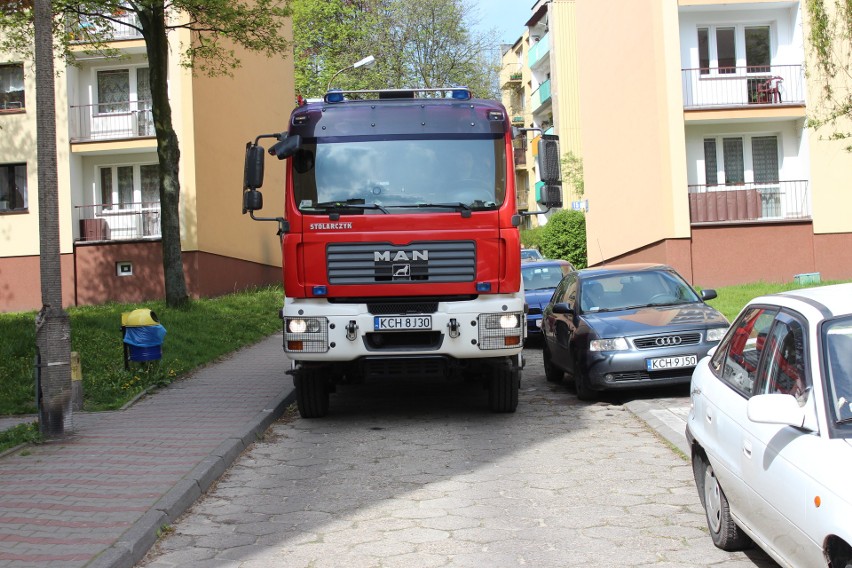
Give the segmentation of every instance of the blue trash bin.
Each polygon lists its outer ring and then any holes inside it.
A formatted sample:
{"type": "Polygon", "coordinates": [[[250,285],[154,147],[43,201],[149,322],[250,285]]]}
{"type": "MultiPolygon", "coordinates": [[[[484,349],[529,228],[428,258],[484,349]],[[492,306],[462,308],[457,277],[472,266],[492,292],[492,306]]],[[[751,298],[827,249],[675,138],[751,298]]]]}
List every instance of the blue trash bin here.
{"type": "Polygon", "coordinates": [[[165,328],[159,323],[155,314],[151,310],[139,309],[122,315],[123,322],[123,339],[126,349],[126,360],[141,362],[160,360],[162,356],[162,346],[166,332],[165,328]]]}

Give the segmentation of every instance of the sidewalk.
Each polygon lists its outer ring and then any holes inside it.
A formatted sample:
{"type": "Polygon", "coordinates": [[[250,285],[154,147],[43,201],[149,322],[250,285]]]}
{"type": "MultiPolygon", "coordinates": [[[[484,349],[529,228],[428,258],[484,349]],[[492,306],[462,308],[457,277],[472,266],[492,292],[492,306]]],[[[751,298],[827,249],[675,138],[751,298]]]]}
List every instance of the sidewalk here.
{"type": "Polygon", "coordinates": [[[142,400],[124,411],[97,413],[77,413],[73,415],[74,431],[66,440],[30,447],[0,459],[0,567],[132,567],[156,541],[158,531],[181,515],[293,401],[293,388],[279,333],[142,400]]]}
{"type": "MultiPolygon", "coordinates": [[[[231,464],[295,400],[279,333],[214,365],[202,369],[191,378],[177,382],[123,411],[74,414],[74,433],[65,440],[26,448],[0,459],[0,567],[60,567],[131,568],[156,541],[161,528],[174,522],[231,464]]],[[[626,407],[688,456],[684,432],[688,405],[683,399],[633,400],[626,407]]]]}

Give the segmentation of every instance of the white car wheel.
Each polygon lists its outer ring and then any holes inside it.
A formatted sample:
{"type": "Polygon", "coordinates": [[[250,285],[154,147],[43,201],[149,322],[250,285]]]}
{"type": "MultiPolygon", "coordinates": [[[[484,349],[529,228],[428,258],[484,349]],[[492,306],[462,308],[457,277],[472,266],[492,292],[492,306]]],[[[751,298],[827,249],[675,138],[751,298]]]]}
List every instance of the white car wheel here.
{"type": "Polygon", "coordinates": [[[709,462],[705,462],[704,479],[704,504],[708,525],[713,542],[718,548],[728,551],[742,550],[749,547],[751,542],[747,535],[736,525],[730,513],[729,504],[712,467],[709,462]]]}

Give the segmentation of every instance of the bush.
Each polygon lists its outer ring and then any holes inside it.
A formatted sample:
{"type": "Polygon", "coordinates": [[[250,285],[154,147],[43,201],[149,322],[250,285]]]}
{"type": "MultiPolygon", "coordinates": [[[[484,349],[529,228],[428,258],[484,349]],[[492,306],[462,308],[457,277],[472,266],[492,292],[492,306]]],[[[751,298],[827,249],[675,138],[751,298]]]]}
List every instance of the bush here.
{"type": "Polygon", "coordinates": [[[536,227],[532,229],[520,230],[520,237],[522,248],[534,248],[540,250],[541,244],[541,236],[543,227],[536,227]]]}
{"type": "Polygon", "coordinates": [[[585,268],[587,264],[587,254],[585,216],[584,212],[573,210],[562,210],[552,215],[545,226],[541,228],[540,238],[541,242],[540,249],[543,255],[548,258],[568,260],[576,268],[585,268]]]}

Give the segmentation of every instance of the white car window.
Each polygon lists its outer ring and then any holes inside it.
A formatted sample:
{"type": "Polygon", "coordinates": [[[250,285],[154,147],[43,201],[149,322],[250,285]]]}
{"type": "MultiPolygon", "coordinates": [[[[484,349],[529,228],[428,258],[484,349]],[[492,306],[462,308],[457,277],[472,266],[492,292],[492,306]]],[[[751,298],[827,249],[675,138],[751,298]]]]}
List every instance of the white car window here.
{"type": "Polygon", "coordinates": [[[763,308],[752,308],[742,313],[722,342],[711,360],[711,366],[718,377],[748,397],[752,395],[758,368],[759,360],[765,346],[767,335],[771,327],[777,311],[763,308]]]}
{"type": "Polygon", "coordinates": [[[838,422],[852,420],[852,324],[848,321],[842,321],[829,326],[826,333],[826,346],[829,370],[828,377],[834,404],[835,418],[838,422]]]}
{"type": "Polygon", "coordinates": [[[760,373],[760,392],[766,394],[790,394],[796,397],[801,407],[806,403],[811,383],[810,378],[806,376],[805,357],[805,335],[803,327],[797,320],[791,320],[783,321],[779,319],[770,334],[766,348],[765,363],[760,373]]]}

